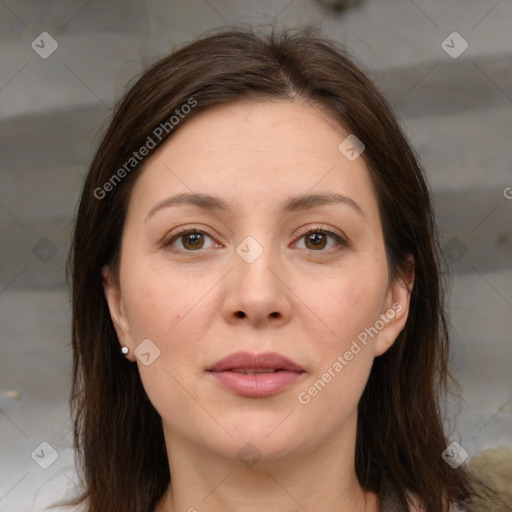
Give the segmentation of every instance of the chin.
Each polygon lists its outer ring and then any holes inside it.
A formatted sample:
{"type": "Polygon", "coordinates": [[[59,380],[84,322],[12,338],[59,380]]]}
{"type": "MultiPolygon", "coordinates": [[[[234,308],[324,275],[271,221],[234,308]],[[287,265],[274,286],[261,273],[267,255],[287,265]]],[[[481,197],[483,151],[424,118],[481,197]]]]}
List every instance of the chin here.
{"type": "Polygon", "coordinates": [[[293,413],[286,419],[287,414],[267,414],[260,412],[238,416],[226,429],[233,434],[233,439],[223,435],[223,451],[227,450],[226,456],[232,458],[234,453],[237,460],[246,456],[256,458],[261,458],[261,462],[277,461],[294,453],[298,450],[306,448],[307,440],[311,438],[303,427],[296,423],[297,418],[292,419],[293,413]]]}

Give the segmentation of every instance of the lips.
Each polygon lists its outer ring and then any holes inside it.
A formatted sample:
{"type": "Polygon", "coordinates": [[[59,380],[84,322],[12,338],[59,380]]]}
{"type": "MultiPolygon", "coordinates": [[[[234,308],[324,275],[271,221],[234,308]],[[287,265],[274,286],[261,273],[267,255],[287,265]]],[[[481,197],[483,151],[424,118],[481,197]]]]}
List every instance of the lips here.
{"type": "Polygon", "coordinates": [[[304,372],[303,368],[293,361],[276,353],[251,354],[247,352],[237,352],[222,359],[207,369],[208,373],[219,383],[224,387],[237,394],[248,397],[264,397],[276,394],[287,388],[300,379],[304,372]]]}
{"type": "Polygon", "coordinates": [[[272,369],[257,368],[253,369],[244,369],[240,368],[242,369],[235,369],[229,370],[235,373],[240,373],[249,375],[250,374],[261,374],[266,373],[264,374],[273,373],[280,370],[272,369]]]}
{"type": "Polygon", "coordinates": [[[236,352],[220,360],[206,370],[216,372],[239,370],[254,370],[273,371],[278,370],[302,372],[305,371],[300,366],[291,360],[277,353],[250,354],[249,352],[236,352]]]}

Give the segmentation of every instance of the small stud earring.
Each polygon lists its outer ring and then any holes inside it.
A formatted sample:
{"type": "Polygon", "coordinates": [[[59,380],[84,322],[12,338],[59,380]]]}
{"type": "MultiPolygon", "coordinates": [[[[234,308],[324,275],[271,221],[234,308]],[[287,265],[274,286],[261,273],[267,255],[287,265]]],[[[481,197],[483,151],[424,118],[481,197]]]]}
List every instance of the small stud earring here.
{"type": "Polygon", "coordinates": [[[126,346],[122,346],[121,351],[123,355],[127,355],[129,352],[129,348],[126,346]]]}

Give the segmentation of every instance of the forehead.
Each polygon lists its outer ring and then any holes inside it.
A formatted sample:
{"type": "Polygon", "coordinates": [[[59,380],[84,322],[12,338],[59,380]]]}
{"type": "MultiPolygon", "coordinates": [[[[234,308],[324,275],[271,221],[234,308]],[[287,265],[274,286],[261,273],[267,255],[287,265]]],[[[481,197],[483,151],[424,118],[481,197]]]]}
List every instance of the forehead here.
{"type": "Polygon", "coordinates": [[[193,161],[195,155],[199,158],[209,153],[218,157],[223,154],[236,155],[244,161],[257,152],[260,161],[268,154],[268,158],[278,162],[279,156],[289,158],[293,155],[312,158],[316,155],[324,160],[327,156],[326,149],[331,155],[337,155],[338,142],[346,133],[325,111],[300,101],[280,100],[267,101],[244,101],[214,107],[193,117],[169,139],[166,145],[168,149],[177,155],[186,152],[195,151],[187,156],[189,161],[193,161]]]}
{"type": "Polygon", "coordinates": [[[260,209],[265,205],[278,203],[285,197],[310,193],[338,193],[350,197],[376,213],[376,202],[368,170],[362,157],[350,162],[337,147],[350,134],[323,111],[301,102],[283,100],[243,102],[215,107],[195,115],[174,133],[153,157],[147,161],[133,191],[138,200],[131,208],[151,208],[150,203],[160,201],[177,192],[215,193],[239,210],[245,206],[260,209]]]}

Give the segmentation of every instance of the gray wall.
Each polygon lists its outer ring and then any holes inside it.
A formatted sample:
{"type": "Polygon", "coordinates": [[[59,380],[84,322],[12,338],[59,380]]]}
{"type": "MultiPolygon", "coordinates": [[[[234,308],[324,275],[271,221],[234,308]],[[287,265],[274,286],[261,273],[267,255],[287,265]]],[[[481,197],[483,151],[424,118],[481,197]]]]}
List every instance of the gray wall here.
{"type": "Polygon", "coordinates": [[[447,424],[452,439],[461,443],[469,454],[499,444],[512,445],[512,380],[510,371],[512,319],[512,2],[508,0],[369,0],[343,13],[334,14],[312,0],[273,0],[107,1],[93,0],[43,1],[7,0],[0,2],[0,355],[0,512],[28,510],[41,484],[55,475],[73,477],[67,401],[70,375],[69,308],[63,268],[69,242],[70,224],[83,178],[110,110],[130,78],[154,60],[209,29],[233,23],[261,24],[276,21],[285,26],[309,25],[321,28],[324,35],[345,43],[371,73],[391,100],[423,162],[436,200],[437,214],[445,249],[452,257],[453,285],[450,303],[453,327],[455,373],[463,387],[464,402],[451,402],[447,424]],[[59,458],[45,470],[40,466],[50,462],[54,449],[59,458]],[[59,47],[50,55],[53,41],[40,33],[47,31],[59,47]],[[21,392],[18,398],[8,391],[21,392]]]}

